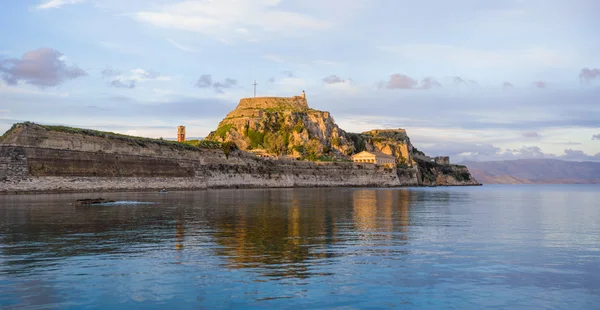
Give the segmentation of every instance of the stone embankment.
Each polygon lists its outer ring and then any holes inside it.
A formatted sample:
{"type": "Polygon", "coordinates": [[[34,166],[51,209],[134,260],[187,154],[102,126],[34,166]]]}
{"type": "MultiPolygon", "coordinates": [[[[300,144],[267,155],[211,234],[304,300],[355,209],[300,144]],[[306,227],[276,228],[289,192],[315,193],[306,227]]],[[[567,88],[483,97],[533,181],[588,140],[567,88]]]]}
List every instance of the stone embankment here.
{"type": "MultiPolygon", "coordinates": [[[[234,151],[226,155],[222,149],[204,149],[171,142],[129,137],[104,135],[96,136],[77,129],[55,130],[29,123],[16,126],[0,138],[0,193],[70,192],[142,190],[177,189],[237,188],[296,187],[381,187],[435,185],[434,179],[429,183],[423,183],[425,177],[417,167],[408,169],[350,162],[315,162],[286,159],[281,160],[260,158],[242,151],[234,151]]],[[[467,179],[461,180],[454,178],[463,174],[452,173],[438,180],[439,185],[478,185],[465,170],[467,179]]],[[[434,168],[430,174],[441,173],[434,168]]]]}
{"type": "Polygon", "coordinates": [[[366,164],[345,163],[318,163],[254,158],[238,151],[222,161],[220,151],[215,149],[213,154],[206,152],[198,159],[180,159],[146,156],[15,146],[1,145],[0,161],[7,164],[2,164],[0,172],[0,193],[91,191],[177,189],[236,188],[287,187],[364,186],[384,187],[416,184],[416,178],[411,182],[410,178],[401,180],[395,169],[366,164]]]}

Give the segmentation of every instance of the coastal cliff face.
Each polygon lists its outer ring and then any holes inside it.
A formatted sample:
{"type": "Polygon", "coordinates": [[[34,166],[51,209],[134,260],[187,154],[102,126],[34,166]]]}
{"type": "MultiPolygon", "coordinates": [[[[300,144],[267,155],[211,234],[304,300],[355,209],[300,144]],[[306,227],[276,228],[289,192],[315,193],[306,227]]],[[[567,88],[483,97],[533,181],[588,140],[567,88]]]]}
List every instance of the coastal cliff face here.
{"type": "Polygon", "coordinates": [[[107,134],[102,137],[92,131],[69,128],[56,128],[31,124],[18,124],[0,139],[0,193],[79,191],[132,190],[149,189],[193,189],[216,188],[362,186],[386,187],[416,184],[416,178],[400,178],[394,169],[373,165],[345,162],[317,163],[306,161],[261,159],[242,151],[233,151],[228,155],[220,148],[199,148],[174,142],[107,134]]]}
{"type": "Polygon", "coordinates": [[[329,112],[311,110],[303,97],[285,98],[256,98],[242,99],[237,108],[229,113],[207,140],[179,142],[128,136],[113,133],[59,126],[44,126],[31,123],[16,124],[0,138],[0,193],[15,192],[111,190],[168,188],[173,189],[262,187],[376,186],[377,187],[457,185],[480,185],[464,166],[450,165],[448,161],[430,158],[414,147],[404,129],[372,130],[358,134],[345,132],[337,126],[329,112]],[[385,153],[395,157],[397,165],[387,166],[351,162],[351,155],[364,150],[385,153]],[[264,150],[277,158],[261,158],[244,150],[264,150]]]}
{"type": "Polygon", "coordinates": [[[343,130],[338,127],[329,112],[314,110],[309,108],[306,99],[299,97],[284,98],[270,97],[242,99],[235,110],[231,111],[221,122],[216,130],[210,133],[207,139],[219,142],[234,142],[241,150],[249,150],[262,149],[274,155],[289,155],[295,157],[316,160],[326,156],[339,159],[346,158],[355,151],[354,145],[343,130]]]}
{"type": "Polygon", "coordinates": [[[379,152],[394,156],[399,164],[406,167],[412,167],[416,164],[412,157],[416,149],[412,145],[408,136],[404,129],[377,129],[357,134],[349,133],[349,135],[353,141],[358,152],[363,150],[379,152]]]}

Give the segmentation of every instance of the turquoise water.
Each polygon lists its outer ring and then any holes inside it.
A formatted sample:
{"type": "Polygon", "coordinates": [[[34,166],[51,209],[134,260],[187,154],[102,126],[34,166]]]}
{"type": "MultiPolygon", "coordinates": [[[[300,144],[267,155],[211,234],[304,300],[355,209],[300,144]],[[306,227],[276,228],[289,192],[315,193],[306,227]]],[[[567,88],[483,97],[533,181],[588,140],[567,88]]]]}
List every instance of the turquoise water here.
{"type": "Polygon", "coordinates": [[[221,190],[160,193],[121,193],[0,196],[0,308],[36,308],[40,309],[95,308],[119,309],[146,308],[312,308],[509,309],[600,309],[600,185],[513,185],[450,188],[382,189],[309,189],[221,190]],[[118,201],[108,205],[76,206],[75,199],[99,197],[118,201]]]}

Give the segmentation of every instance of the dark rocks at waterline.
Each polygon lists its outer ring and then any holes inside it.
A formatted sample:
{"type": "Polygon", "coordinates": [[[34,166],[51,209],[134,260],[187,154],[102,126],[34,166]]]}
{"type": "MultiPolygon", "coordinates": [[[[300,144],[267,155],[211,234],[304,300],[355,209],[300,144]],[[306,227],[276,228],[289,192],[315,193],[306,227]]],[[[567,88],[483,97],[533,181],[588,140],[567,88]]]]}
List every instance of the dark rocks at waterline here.
{"type": "Polygon", "coordinates": [[[76,203],[79,205],[90,205],[94,204],[111,203],[116,202],[113,200],[109,200],[101,198],[89,199],[89,198],[87,199],[80,199],[76,200],[76,203]]]}

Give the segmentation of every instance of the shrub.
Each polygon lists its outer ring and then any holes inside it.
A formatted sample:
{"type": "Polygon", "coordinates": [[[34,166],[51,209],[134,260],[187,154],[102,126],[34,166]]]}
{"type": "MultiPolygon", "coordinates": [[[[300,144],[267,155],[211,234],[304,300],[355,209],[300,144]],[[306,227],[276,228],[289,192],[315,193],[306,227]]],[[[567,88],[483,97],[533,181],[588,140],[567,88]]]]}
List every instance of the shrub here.
{"type": "Polygon", "coordinates": [[[222,149],[226,157],[228,158],[229,154],[233,151],[237,150],[238,149],[237,145],[233,142],[229,141],[230,142],[226,142],[221,145],[221,149],[222,149]]]}
{"type": "Polygon", "coordinates": [[[263,146],[265,133],[263,131],[262,133],[251,129],[249,129],[247,135],[250,140],[250,144],[252,148],[256,148],[260,146],[263,146]]]}
{"type": "Polygon", "coordinates": [[[227,124],[222,126],[221,126],[216,130],[214,135],[219,137],[224,140],[227,134],[234,126],[233,124],[227,124]]]}

